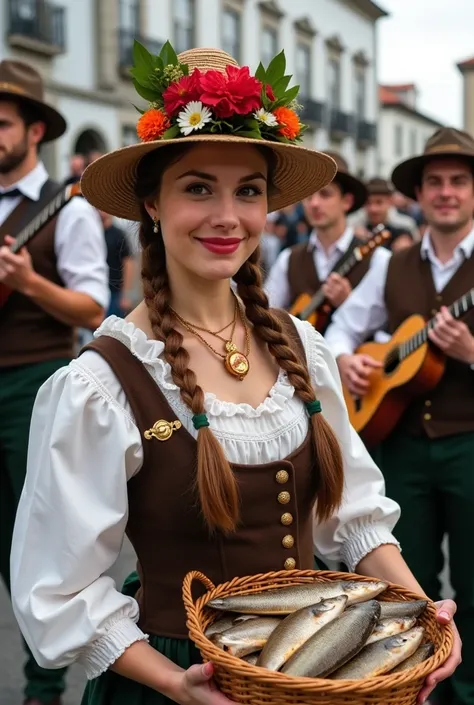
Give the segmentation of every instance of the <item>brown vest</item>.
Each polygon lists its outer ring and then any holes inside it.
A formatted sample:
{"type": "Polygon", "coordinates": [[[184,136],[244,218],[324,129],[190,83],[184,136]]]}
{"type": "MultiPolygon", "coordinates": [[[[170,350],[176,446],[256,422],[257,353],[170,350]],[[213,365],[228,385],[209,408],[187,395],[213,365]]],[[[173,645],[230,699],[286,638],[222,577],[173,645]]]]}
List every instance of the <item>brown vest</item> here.
{"type": "MultiPolygon", "coordinates": [[[[308,243],[301,243],[291,248],[291,254],[289,259],[288,272],[288,280],[290,291],[291,304],[293,304],[301,294],[307,294],[312,296],[319,290],[323,283],[319,279],[314,263],[313,253],[308,247],[308,243]]],[[[357,263],[347,276],[352,288],[355,288],[368,271],[372,254],[357,263]]]]}
{"type": "MultiPolygon", "coordinates": [[[[422,315],[427,320],[431,319],[442,306],[449,306],[471,289],[474,283],[474,256],[466,260],[439,294],[435,291],[429,259],[423,259],[420,252],[421,243],[412,247],[394,254],[389,263],[385,291],[385,300],[389,318],[389,332],[393,333],[397,327],[411,315],[416,314],[422,315]]],[[[467,432],[474,432],[474,372],[469,365],[447,357],[445,372],[440,382],[434,390],[424,397],[416,399],[409,407],[400,423],[412,434],[419,435],[425,433],[432,438],[467,432]]],[[[474,335],[474,310],[471,310],[463,319],[474,335]]]]}
{"type": "MultiPolygon", "coordinates": [[[[173,433],[167,441],[146,440],[144,434],[158,420],[175,421],[176,417],[162,393],[140,361],[120,342],[108,336],[103,336],[83,348],[95,350],[108,362],[123,387],[142,437],[144,458],[142,468],[128,483],[129,516],[126,532],[138,557],[137,569],[141,586],[136,596],[140,609],[139,626],[147,633],[172,637],[184,638],[188,636],[181,594],[182,581],[188,570],[201,570],[216,584],[241,576],[284,569],[287,559],[294,559],[294,566],[299,569],[313,569],[312,511],[316,497],[319,474],[313,453],[310,432],[300,447],[285,459],[260,465],[232,465],[239,487],[241,499],[241,518],[237,531],[229,536],[218,533],[211,537],[204,524],[195,492],[196,470],[196,440],[182,427],[173,433]]],[[[287,322],[293,329],[294,348],[302,357],[304,350],[293,324],[287,322]]]]}
{"type": "MultiPolygon", "coordinates": [[[[73,357],[73,328],[64,324],[49,314],[31,299],[13,290],[4,306],[0,311],[0,325],[2,332],[0,336],[0,368],[40,362],[63,357],[73,357]]],[[[27,245],[36,272],[50,281],[63,287],[64,284],[57,270],[54,246],[56,219],[52,219],[27,245]]],[[[3,242],[6,234],[15,236],[30,219],[28,213],[32,204],[27,198],[23,198],[19,205],[0,227],[0,246],[3,242]]]]}

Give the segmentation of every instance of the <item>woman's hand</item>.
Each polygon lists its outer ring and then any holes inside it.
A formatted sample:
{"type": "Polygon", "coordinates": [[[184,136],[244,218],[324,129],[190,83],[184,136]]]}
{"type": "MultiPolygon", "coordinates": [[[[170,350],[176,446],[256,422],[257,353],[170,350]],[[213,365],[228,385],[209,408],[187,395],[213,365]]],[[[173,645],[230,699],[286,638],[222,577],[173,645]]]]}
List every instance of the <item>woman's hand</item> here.
{"type": "Polygon", "coordinates": [[[230,700],[220,692],[218,690],[212,678],[214,670],[211,662],[204,665],[194,665],[179,674],[174,692],[173,697],[179,705],[232,705],[230,700]]]}
{"type": "Polygon", "coordinates": [[[457,629],[454,623],[453,618],[457,608],[455,603],[451,600],[445,600],[435,603],[437,607],[437,619],[439,623],[444,624],[451,623],[454,633],[454,643],[452,651],[445,663],[438,669],[427,677],[425,684],[418,697],[418,704],[424,703],[437,684],[451,676],[461,662],[461,653],[462,643],[457,629]]]}

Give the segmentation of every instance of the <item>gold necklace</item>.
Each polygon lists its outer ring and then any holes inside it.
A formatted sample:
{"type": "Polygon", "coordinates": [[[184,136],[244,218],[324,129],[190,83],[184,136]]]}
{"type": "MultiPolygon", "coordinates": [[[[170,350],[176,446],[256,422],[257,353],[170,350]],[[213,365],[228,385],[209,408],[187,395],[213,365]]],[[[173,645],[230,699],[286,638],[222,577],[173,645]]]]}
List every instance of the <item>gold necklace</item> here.
{"type": "MultiPolygon", "coordinates": [[[[192,324],[181,317],[174,309],[170,308],[177,319],[185,328],[203,342],[212,352],[220,357],[224,360],[225,369],[232,375],[243,381],[249,370],[250,332],[244,315],[236,298],[235,305],[235,312],[232,329],[228,340],[224,338],[217,333],[212,332],[208,329],[199,327],[192,324]],[[245,354],[239,351],[233,341],[237,317],[237,310],[245,330],[246,344],[245,354]],[[196,330],[202,330],[218,338],[224,342],[225,354],[220,353],[211,346],[196,330]]],[[[223,330],[228,327],[227,325],[223,330]]]]}

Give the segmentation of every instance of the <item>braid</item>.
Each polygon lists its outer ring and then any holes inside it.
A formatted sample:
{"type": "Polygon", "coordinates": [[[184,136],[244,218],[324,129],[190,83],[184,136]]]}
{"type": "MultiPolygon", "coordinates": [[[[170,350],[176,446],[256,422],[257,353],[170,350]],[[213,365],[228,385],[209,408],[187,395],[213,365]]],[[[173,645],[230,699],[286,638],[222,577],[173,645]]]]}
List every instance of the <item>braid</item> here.
{"type": "MultiPolygon", "coordinates": [[[[281,368],[287,372],[289,380],[299,398],[305,403],[313,402],[315,394],[306,366],[299,363],[279,320],[270,310],[268,300],[262,288],[262,274],[259,264],[260,253],[258,247],[236,274],[234,278],[238,287],[238,293],[244,304],[247,317],[253,325],[255,332],[268,346],[269,350],[278,362],[281,368]]],[[[317,515],[320,520],[328,519],[342,502],[343,482],[343,463],[341,450],[336,437],[329,424],[321,414],[314,414],[310,418],[314,448],[320,465],[321,479],[317,508],[317,515]]]]}
{"type": "MultiPolygon", "coordinates": [[[[164,342],[164,356],[171,368],[173,381],[179,388],[182,399],[195,415],[204,413],[204,392],[197,382],[196,374],[189,368],[189,354],[183,346],[183,336],[174,328],[175,318],[170,308],[170,291],[166,265],[165,251],[162,236],[153,232],[150,219],[141,223],[140,238],[143,247],[142,264],[142,273],[144,296],[153,333],[157,340],[164,342]]],[[[210,531],[217,529],[227,532],[234,530],[238,521],[239,503],[237,484],[234,475],[219,443],[208,427],[199,428],[197,440],[197,489],[203,514],[210,531]]]]}

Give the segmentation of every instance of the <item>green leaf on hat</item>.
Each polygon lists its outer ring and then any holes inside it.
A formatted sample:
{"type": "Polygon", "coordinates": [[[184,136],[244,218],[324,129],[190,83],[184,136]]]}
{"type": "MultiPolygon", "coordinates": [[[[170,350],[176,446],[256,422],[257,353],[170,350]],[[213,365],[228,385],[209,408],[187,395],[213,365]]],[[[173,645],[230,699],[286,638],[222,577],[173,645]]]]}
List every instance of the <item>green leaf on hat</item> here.
{"type": "Polygon", "coordinates": [[[180,129],[179,125],[175,124],[166,130],[162,137],[162,139],[173,139],[180,135],[180,129]]]}
{"type": "Polygon", "coordinates": [[[146,111],[139,108],[135,105],[132,102],[132,105],[142,116],[146,111]]]}
{"type": "Polygon", "coordinates": [[[162,61],[164,66],[169,65],[178,65],[179,61],[176,53],[169,41],[167,40],[164,44],[160,52],[159,56],[162,61]]]}
{"type": "Polygon", "coordinates": [[[273,138],[278,141],[281,142],[289,144],[293,143],[292,142],[292,141],[282,135],[273,135],[273,138]]]}
{"type": "Polygon", "coordinates": [[[136,91],[141,97],[148,101],[152,102],[156,100],[158,96],[156,91],[142,85],[134,77],[133,84],[136,91]]]}
{"type": "Polygon", "coordinates": [[[247,118],[244,122],[244,126],[249,129],[252,130],[259,130],[259,122],[257,119],[253,118],[247,118]]]}
{"type": "Polygon", "coordinates": [[[237,134],[241,137],[244,137],[256,139],[261,139],[261,135],[259,131],[255,130],[247,130],[249,131],[244,130],[240,130],[237,134]]]}
{"type": "Polygon", "coordinates": [[[291,76],[283,76],[279,79],[271,86],[276,97],[276,98],[280,98],[284,97],[286,90],[291,79],[291,76]]]}
{"type": "Polygon", "coordinates": [[[284,50],[283,50],[273,58],[270,63],[266,70],[265,77],[266,82],[273,86],[280,78],[284,76],[285,71],[286,67],[286,61],[285,57],[284,50]]]}
{"type": "Polygon", "coordinates": [[[260,62],[255,73],[255,77],[263,83],[265,83],[266,79],[266,74],[265,69],[262,63],[263,62],[260,62]]]}
{"type": "Polygon", "coordinates": [[[135,67],[139,67],[144,69],[148,72],[152,72],[155,67],[155,59],[145,46],[138,41],[139,40],[134,39],[133,48],[133,62],[135,67]]]}
{"type": "Polygon", "coordinates": [[[130,75],[142,86],[146,88],[153,88],[153,73],[149,71],[144,67],[140,67],[136,66],[138,67],[133,67],[130,71],[130,75]]]}

